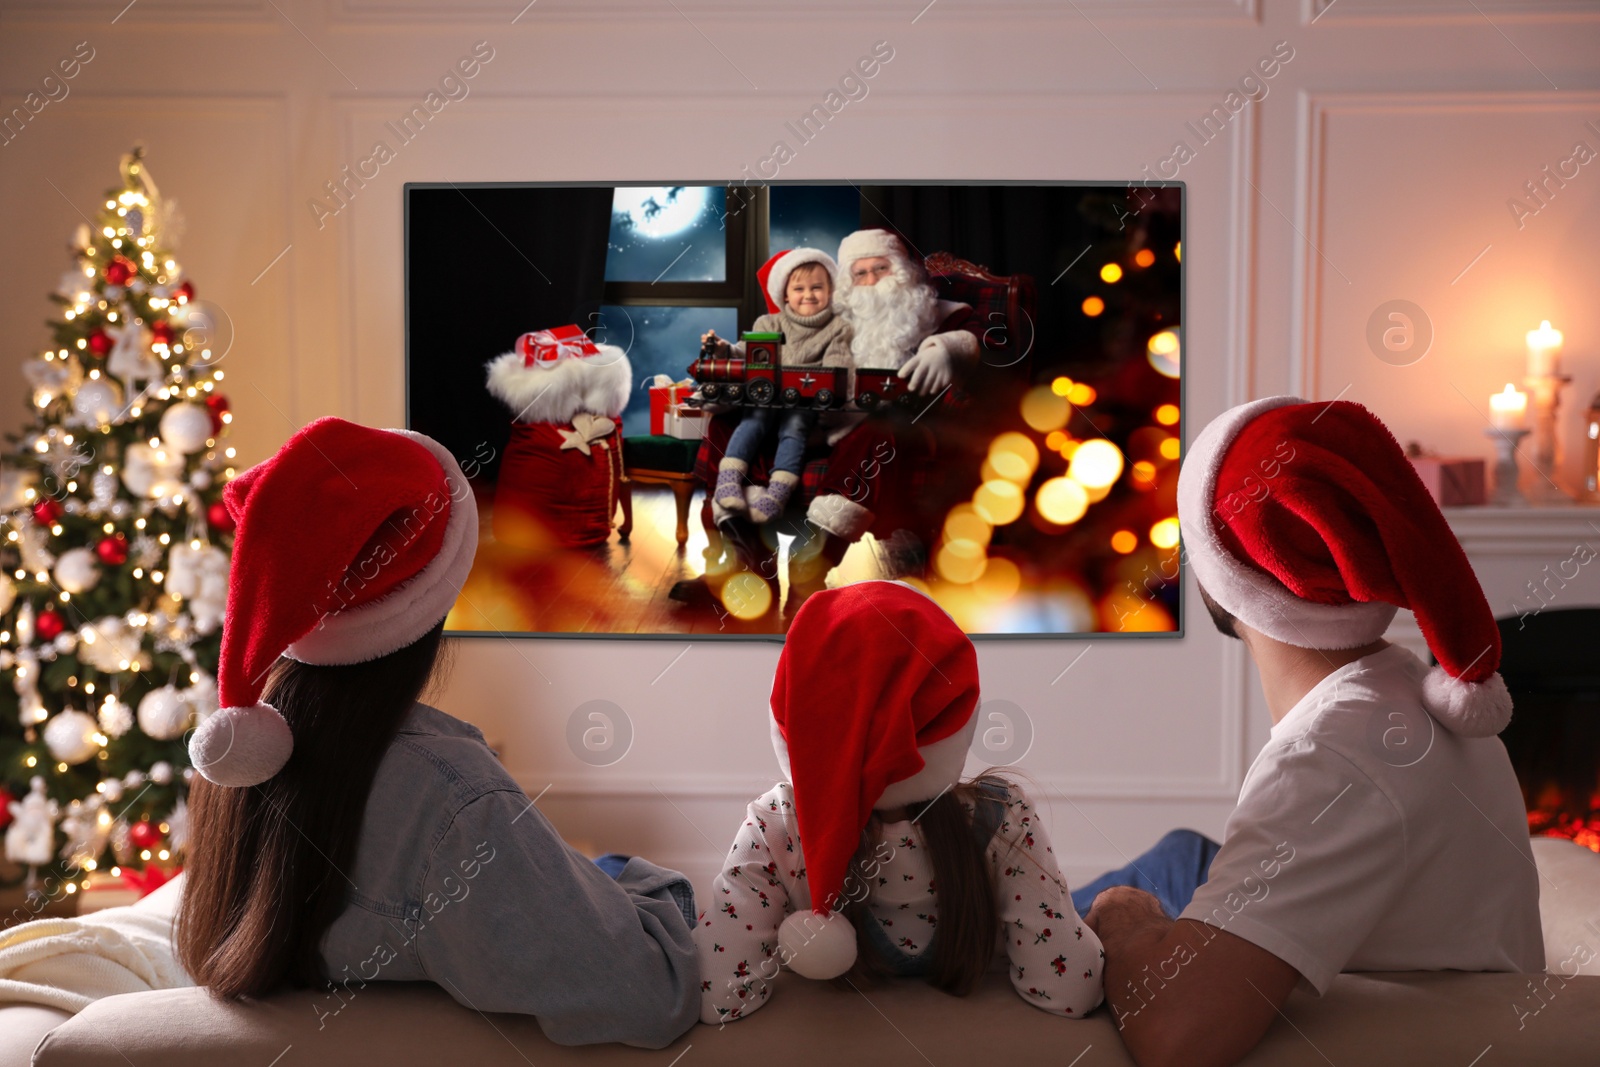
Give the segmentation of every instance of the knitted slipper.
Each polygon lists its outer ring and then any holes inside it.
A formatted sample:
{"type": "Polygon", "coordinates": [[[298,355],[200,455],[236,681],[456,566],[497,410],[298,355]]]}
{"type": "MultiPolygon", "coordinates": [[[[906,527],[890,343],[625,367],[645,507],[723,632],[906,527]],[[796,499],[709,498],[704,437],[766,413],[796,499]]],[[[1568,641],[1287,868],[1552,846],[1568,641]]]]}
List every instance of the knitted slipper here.
{"type": "Polygon", "coordinates": [[[715,503],[730,512],[747,510],[745,487],[748,466],[741,461],[725,458],[719,466],[717,480],[712,494],[715,503]]]}
{"type": "Polygon", "coordinates": [[[762,491],[760,497],[750,503],[750,518],[757,523],[765,523],[782,514],[797,481],[793,476],[778,472],[772,478],[768,486],[762,491]]]}

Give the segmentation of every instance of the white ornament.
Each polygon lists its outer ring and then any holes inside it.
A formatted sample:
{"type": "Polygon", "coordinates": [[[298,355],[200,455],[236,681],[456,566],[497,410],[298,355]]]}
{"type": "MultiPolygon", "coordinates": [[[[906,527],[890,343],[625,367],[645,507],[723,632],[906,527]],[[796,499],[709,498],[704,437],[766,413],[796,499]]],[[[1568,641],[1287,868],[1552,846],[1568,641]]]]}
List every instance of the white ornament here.
{"type": "Polygon", "coordinates": [[[88,301],[91,295],[90,279],[82,269],[74,268],[63,273],[60,278],[56,294],[67,300],[80,304],[88,301]]]}
{"type": "Polygon", "coordinates": [[[137,713],[138,723],[143,732],[156,740],[171,740],[181,737],[188,728],[193,710],[175,687],[168,685],[150,691],[140,702],[137,713]]]}
{"type": "Polygon", "coordinates": [[[8,806],[13,819],[5,835],[5,850],[7,858],[16,863],[36,866],[51,863],[54,851],[54,824],[59,811],[57,803],[46,796],[44,778],[35,775],[31,780],[29,793],[20,801],[12,800],[8,806]]]}
{"type": "Polygon", "coordinates": [[[187,455],[202,450],[211,436],[211,418],[206,409],[194,403],[182,402],[170,406],[162,415],[159,425],[160,437],[167,446],[180,453],[187,455]]]}
{"type": "Polygon", "coordinates": [[[52,644],[57,652],[63,654],[72,654],[76,648],[78,642],[77,635],[69,631],[64,631],[56,636],[52,644]]]}
{"type": "Polygon", "coordinates": [[[149,342],[141,324],[130,322],[119,330],[111,332],[115,339],[112,349],[107,358],[107,370],[123,381],[131,391],[143,383],[159,379],[162,375],[161,366],[152,354],[149,342]]]}
{"type": "Polygon", "coordinates": [[[88,425],[98,427],[110,421],[121,409],[120,395],[117,388],[103,378],[84,380],[73,396],[73,412],[88,425]]]}
{"type": "Polygon", "coordinates": [[[116,499],[118,488],[118,481],[116,475],[112,472],[102,468],[95,471],[91,480],[91,509],[97,511],[107,508],[116,499]]]}
{"type": "Polygon", "coordinates": [[[173,546],[169,554],[165,583],[165,591],[184,600],[197,632],[202,635],[212,633],[221,622],[226,606],[230,555],[215,545],[201,543],[198,547],[192,542],[184,542],[173,546]]]}
{"type": "Polygon", "coordinates": [[[92,795],[84,801],[74,800],[70,802],[60,827],[67,839],[59,854],[72,867],[80,868],[89,860],[95,859],[104,851],[110,836],[111,824],[109,817],[103,823],[100,818],[102,799],[97,795],[92,795]]]}
{"type": "Polygon", "coordinates": [[[153,499],[169,495],[180,490],[185,462],[183,455],[163,448],[153,448],[145,442],[136,442],[126,449],[121,477],[133,496],[153,499]]]}
{"type": "MultiPolygon", "coordinates": [[[[98,713],[98,718],[102,732],[113,738],[121,737],[132,727],[134,719],[133,710],[116,695],[107,694],[98,713]]],[[[117,789],[120,795],[120,783],[117,789]]]]}
{"type": "Polygon", "coordinates": [[[14,626],[14,631],[19,649],[26,649],[32,644],[35,631],[35,612],[31,602],[24,602],[17,615],[14,626]]]}
{"type": "Polygon", "coordinates": [[[65,391],[70,382],[72,372],[64,362],[54,360],[32,359],[23,364],[23,374],[31,387],[34,405],[41,408],[46,406],[65,391]]]}
{"type": "Polygon", "coordinates": [[[47,572],[54,566],[56,558],[47,545],[50,534],[49,529],[36,523],[30,523],[23,528],[19,547],[23,569],[33,574],[47,572]]]}
{"type": "Polygon", "coordinates": [[[28,503],[27,490],[34,487],[35,473],[30,470],[21,470],[0,465],[0,512],[9,512],[18,510],[28,503]]]}
{"type": "Polygon", "coordinates": [[[139,657],[142,634],[135,628],[129,626],[122,617],[108,615],[82,627],[79,632],[79,658],[102,672],[113,673],[133,669],[139,657]]]}
{"type": "Polygon", "coordinates": [[[98,727],[95,719],[83,712],[75,709],[67,709],[52,717],[46,724],[43,731],[44,740],[54,758],[69,765],[81,763],[92,757],[98,750],[94,737],[98,727]]]}
{"type": "Polygon", "coordinates": [[[80,251],[87,251],[93,247],[93,232],[87,223],[80,223],[74,232],[74,248],[80,251]]]}
{"type": "Polygon", "coordinates": [[[158,761],[151,766],[149,773],[151,781],[158,785],[166,785],[172,781],[173,771],[171,764],[165,761],[158,761]]]}
{"type": "Polygon", "coordinates": [[[197,490],[206,490],[212,483],[213,479],[211,471],[203,467],[195,469],[190,478],[190,483],[193,488],[197,490]]]}
{"type": "Polygon", "coordinates": [[[15,599],[16,586],[11,578],[7,575],[0,575],[0,616],[9,611],[15,599]]]}
{"type": "Polygon", "coordinates": [[[131,770],[124,776],[123,781],[125,787],[130,788],[138,788],[142,786],[146,780],[143,772],[136,770],[131,770]]]}
{"type": "Polygon", "coordinates": [[[124,788],[120,779],[108,778],[101,782],[98,790],[107,802],[116,803],[124,794],[124,788]]]}
{"type": "Polygon", "coordinates": [[[93,588],[99,580],[99,568],[93,551],[84,547],[75,547],[64,552],[55,564],[54,573],[56,583],[69,594],[76,595],[93,588]]]}

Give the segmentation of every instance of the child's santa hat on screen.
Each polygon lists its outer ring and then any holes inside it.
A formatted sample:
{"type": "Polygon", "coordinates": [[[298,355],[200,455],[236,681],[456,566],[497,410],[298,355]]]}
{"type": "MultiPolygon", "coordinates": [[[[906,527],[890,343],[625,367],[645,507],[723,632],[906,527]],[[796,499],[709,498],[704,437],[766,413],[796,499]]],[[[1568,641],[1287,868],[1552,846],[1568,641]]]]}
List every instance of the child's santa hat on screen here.
{"type": "Polygon", "coordinates": [[[806,264],[819,264],[827,271],[831,282],[836,283],[838,275],[838,264],[826,252],[813,248],[795,248],[781,251],[773,255],[757,272],[757,279],[762,288],[769,314],[777,314],[784,307],[788,279],[795,269],[806,264]]]}
{"type": "Polygon", "coordinates": [[[781,956],[793,971],[809,978],[831,978],[848,972],[856,957],[856,933],[842,911],[853,888],[847,885],[848,868],[874,807],[891,808],[935,799],[958,782],[977,722],[979,676],[973,643],[933,600],[901,582],[867,581],[817,593],[795,614],[777,667],[771,699],[773,746],[792,786],[813,909],[788,916],[779,930],[781,956]]]}
{"type": "Polygon", "coordinates": [[[449,451],[429,437],[405,429],[381,430],[330,417],[316,420],[293,435],[274,456],[237,476],[224,489],[224,503],[236,526],[217,678],[221,708],[202,723],[188,742],[191,761],[204,777],[223,786],[249,786],[268,780],[288,762],[296,740],[279,711],[260,701],[268,672],[282,654],[308,664],[354,664],[379,658],[418,641],[447,615],[470,571],[477,543],[477,515],[472,489],[449,451]]]}
{"type": "Polygon", "coordinates": [[[1272,397],[1230,409],[1206,427],[1191,445],[1179,475],[1178,506],[1184,547],[1199,585],[1224,609],[1258,632],[1289,645],[1317,649],[1351,649],[1379,640],[1399,608],[1411,609],[1438,663],[1425,680],[1422,699],[1427,711],[1453,732],[1470,738],[1497,734],[1510,722],[1511,699],[1498,670],[1501,649],[1498,626],[1465,553],[1393,435],[1367,408],[1352,402],[1309,403],[1294,397],[1272,397]]]}

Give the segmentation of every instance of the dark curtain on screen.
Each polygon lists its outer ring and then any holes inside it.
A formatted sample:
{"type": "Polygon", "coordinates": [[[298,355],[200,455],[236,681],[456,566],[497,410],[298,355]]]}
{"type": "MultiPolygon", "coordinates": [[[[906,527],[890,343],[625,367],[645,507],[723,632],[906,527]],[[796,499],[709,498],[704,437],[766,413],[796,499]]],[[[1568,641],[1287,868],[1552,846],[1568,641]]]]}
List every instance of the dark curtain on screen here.
{"type": "Polygon", "coordinates": [[[1100,265],[1092,256],[1079,259],[1070,275],[1057,280],[1091,242],[1104,239],[1104,231],[1084,208],[1083,199],[1104,190],[1071,186],[884,186],[862,185],[861,226],[894,228],[924,257],[943,250],[1002,275],[1031,274],[1039,294],[1035,369],[1045,373],[1074,354],[1097,352],[1097,327],[1078,310],[1100,265]]]}
{"type": "Polygon", "coordinates": [[[407,190],[407,323],[408,427],[435,438],[462,462],[479,456],[482,477],[493,481],[509,435],[511,413],[487,392],[485,363],[510,349],[523,332],[572,323],[588,328],[601,302],[613,190],[609,187],[576,188],[412,188],[407,190]],[[481,463],[490,448],[495,459],[481,463]]]}

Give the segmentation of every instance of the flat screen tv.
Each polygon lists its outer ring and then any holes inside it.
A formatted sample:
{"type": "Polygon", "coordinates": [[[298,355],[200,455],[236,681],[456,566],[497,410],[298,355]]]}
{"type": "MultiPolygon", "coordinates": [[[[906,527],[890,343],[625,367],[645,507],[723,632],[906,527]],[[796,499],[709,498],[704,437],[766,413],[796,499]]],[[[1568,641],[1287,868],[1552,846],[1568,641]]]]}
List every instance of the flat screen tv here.
{"type": "Polygon", "coordinates": [[[793,613],[818,590],[865,579],[901,580],[929,593],[974,637],[1181,633],[1179,548],[1175,493],[1183,423],[1182,353],[1184,189],[1182,183],[843,182],[406,185],[405,192],[406,424],[447,446],[469,477],[480,514],[480,544],[472,573],[446,624],[452,634],[665,637],[780,637],[793,613]]]}

